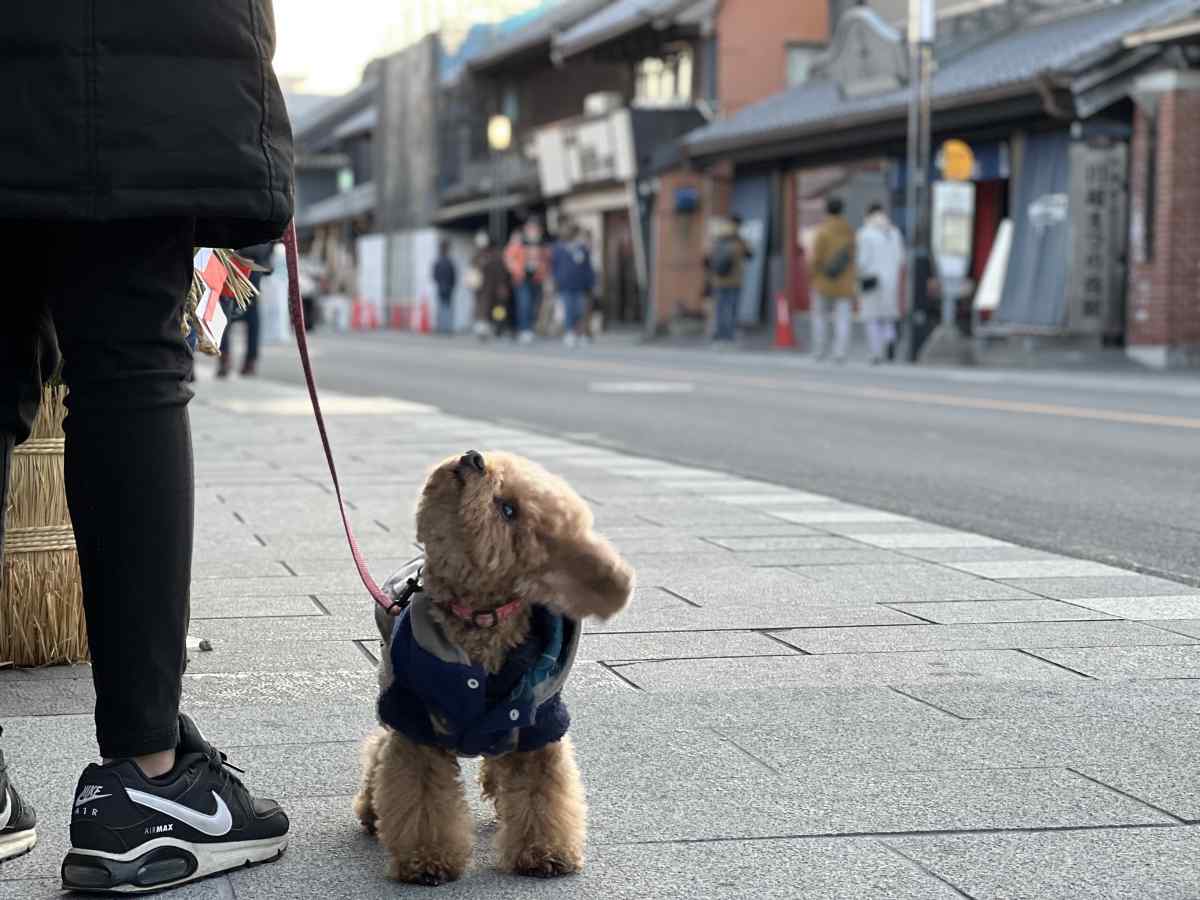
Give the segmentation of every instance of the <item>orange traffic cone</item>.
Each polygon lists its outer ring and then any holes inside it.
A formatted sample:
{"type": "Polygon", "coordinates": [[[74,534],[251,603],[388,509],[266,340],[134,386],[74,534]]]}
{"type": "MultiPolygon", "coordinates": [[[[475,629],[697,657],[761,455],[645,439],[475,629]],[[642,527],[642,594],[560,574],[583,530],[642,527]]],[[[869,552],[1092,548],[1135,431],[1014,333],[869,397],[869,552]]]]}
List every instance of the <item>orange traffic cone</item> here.
{"type": "Polygon", "coordinates": [[[795,349],[796,343],[792,323],[789,303],[785,294],[781,292],[776,297],[775,333],[773,347],[775,349],[795,349]]]}
{"type": "Polygon", "coordinates": [[[431,325],[429,307],[427,299],[422,297],[420,304],[418,328],[418,333],[423,334],[427,334],[431,333],[431,325]]]}

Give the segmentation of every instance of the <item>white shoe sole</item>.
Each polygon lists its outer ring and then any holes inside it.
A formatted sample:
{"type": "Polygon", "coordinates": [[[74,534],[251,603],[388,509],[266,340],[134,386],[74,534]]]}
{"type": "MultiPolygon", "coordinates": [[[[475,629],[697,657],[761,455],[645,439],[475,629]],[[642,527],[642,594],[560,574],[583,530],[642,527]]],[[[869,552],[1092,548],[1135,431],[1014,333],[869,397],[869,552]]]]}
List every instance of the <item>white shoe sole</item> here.
{"type": "Polygon", "coordinates": [[[89,857],[117,864],[130,863],[161,847],[177,848],[189,854],[195,859],[197,866],[194,872],[186,877],[151,885],[121,884],[108,887],[68,883],[64,875],[63,889],[86,892],[132,894],[157,892],[199,880],[223,872],[277,860],[288,847],[288,834],[277,838],[217,844],[192,843],[173,838],[161,838],[146,842],[123,854],[115,854],[85,849],[71,848],[67,856],[89,857]]]}
{"type": "Polygon", "coordinates": [[[0,863],[23,855],[31,851],[36,844],[37,840],[36,829],[32,829],[0,835],[0,863]]]}

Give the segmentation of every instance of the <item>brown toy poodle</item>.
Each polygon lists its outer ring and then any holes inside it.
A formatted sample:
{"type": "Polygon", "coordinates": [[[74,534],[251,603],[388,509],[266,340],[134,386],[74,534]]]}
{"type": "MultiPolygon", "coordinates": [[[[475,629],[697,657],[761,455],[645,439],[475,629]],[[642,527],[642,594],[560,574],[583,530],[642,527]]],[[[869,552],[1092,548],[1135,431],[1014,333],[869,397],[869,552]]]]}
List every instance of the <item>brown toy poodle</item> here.
{"type": "Polygon", "coordinates": [[[561,479],[515,454],[469,452],[441,463],[428,477],[417,508],[417,535],[426,555],[389,580],[384,589],[405,606],[402,612],[376,612],[385,647],[380,668],[379,728],[363,744],[363,782],[353,808],[365,828],[376,833],[391,855],[390,875],[400,881],[434,885],[460,878],[471,859],[475,830],[460,778],[460,756],[484,756],[480,778],[484,796],[494,802],[498,821],[496,848],[501,869],[523,875],[551,877],[579,871],[584,860],[586,803],[567,728],[569,720],[560,692],[575,657],[582,618],[611,617],[626,607],[635,575],[610,544],[594,532],[590,507],[561,479]]]}

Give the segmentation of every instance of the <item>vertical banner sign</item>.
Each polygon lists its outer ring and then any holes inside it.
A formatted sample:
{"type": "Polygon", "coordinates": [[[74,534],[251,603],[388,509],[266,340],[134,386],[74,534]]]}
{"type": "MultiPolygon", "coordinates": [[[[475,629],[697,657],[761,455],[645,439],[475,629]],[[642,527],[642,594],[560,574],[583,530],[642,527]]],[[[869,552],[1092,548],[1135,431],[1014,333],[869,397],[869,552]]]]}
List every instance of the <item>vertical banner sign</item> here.
{"type": "Polygon", "coordinates": [[[1071,148],[1070,218],[1071,222],[1070,269],[1067,281],[1068,307],[1068,327],[1075,332],[1089,334],[1117,334],[1122,330],[1126,268],[1122,260],[1123,252],[1122,243],[1126,234],[1127,192],[1125,181],[1127,151],[1125,145],[1092,146],[1077,142],[1071,148]]]}

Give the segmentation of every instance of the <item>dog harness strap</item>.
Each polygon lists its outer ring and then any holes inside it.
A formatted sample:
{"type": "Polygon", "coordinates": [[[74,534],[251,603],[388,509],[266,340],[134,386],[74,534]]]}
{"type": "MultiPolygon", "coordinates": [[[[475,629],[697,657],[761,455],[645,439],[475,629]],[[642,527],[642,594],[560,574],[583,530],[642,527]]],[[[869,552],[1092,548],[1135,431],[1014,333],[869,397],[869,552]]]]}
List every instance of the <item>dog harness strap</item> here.
{"type": "Polygon", "coordinates": [[[294,219],[284,232],[284,241],[288,279],[288,294],[289,310],[308,391],[333,484],[346,536],[354,563],[364,586],[376,603],[390,612],[403,605],[384,593],[370,575],[349,521],[326,428],[320,406],[307,344],[303,307],[299,284],[299,270],[298,249],[294,219]]]}
{"type": "Polygon", "coordinates": [[[455,616],[480,628],[492,628],[516,614],[523,607],[523,602],[519,599],[515,599],[504,605],[491,610],[476,610],[456,602],[451,602],[445,605],[455,616]]]}

